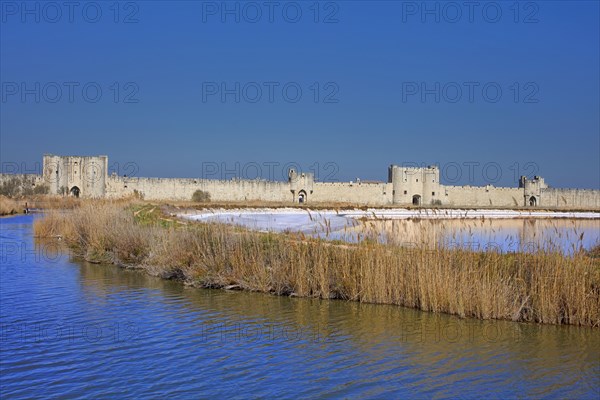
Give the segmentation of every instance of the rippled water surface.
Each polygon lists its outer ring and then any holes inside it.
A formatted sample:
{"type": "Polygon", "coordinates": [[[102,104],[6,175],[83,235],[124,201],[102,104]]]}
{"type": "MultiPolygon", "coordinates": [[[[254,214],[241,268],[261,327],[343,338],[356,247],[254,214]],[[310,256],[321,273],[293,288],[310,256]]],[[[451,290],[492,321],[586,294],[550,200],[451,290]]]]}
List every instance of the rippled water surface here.
{"type": "Polygon", "coordinates": [[[221,396],[234,397],[418,397],[511,398],[534,397],[599,399],[600,393],[600,329],[546,326],[494,321],[462,320],[454,317],[424,313],[399,307],[279,297],[253,293],[190,289],[176,282],[166,281],[110,266],[77,262],[61,252],[51,243],[36,243],[32,238],[32,216],[23,216],[0,219],[1,256],[0,285],[0,398],[62,397],[67,398],[148,397],[184,398],[221,396]]]}

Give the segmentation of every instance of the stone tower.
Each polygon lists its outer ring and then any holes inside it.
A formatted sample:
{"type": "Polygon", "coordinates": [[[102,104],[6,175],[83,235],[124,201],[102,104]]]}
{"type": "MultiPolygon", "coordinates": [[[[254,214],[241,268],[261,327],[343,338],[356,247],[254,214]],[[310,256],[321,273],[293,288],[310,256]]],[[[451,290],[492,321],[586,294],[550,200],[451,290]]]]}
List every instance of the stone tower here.
{"type": "Polygon", "coordinates": [[[108,156],[61,156],[46,154],[43,157],[43,175],[44,183],[48,185],[50,194],[58,194],[89,198],[104,197],[106,190],[106,184],[108,168],[108,156]]]}
{"type": "Polygon", "coordinates": [[[547,188],[543,178],[538,176],[534,176],[534,178],[530,180],[525,176],[520,176],[519,187],[524,189],[524,206],[540,206],[542,201],[542,190],[547,188]]]}
{"type": "Polygon", "coordinates": [[[395,165],[390,165],[388,172],[388,182],[392,184],[393,192],[393,203],[397,204],[428,205],[437,204],[436,200],[441,200],[441,189],[439,179],[439,168],[436,166],[429,166],[424,168],[418,167],[403,167],[395,165]]]}
{"type": "Polygon", "coordinates": [[[290,168],[288,172],[288,181],[290,185],[290,189],[292,196],[293,202],[298,203],[304,203],[308,202],[310,196],[313,192],[314,180],[314,173],[298,173],[294,168],[290,168]]]}

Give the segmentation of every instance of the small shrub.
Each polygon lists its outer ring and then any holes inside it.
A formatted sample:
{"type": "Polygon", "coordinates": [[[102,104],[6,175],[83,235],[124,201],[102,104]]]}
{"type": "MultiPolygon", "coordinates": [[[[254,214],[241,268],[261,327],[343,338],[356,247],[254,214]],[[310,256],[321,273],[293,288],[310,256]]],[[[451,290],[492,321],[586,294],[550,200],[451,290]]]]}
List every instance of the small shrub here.
{"type": "Polygon", "coordinates": [[[200,190],[196,190],[193,194],[192,199],[192,201],[197,202],[210,202],[211,198],[209,192],[204,191],[200,190]]]}
{"type": "Polygon", "coordinates": [[[21,196],[41,195],[49,193],[49,187],[45,185],[35,185],[34,181],[20,176],[13,176],[6,179],[0,186],[0,195],[13,198],[21,196]]]}
{"type": "Polygon", "coordinates": [[[135,189],[134,189],[133,193],[133,197],[136,199],[143,200],[144,198],[144,193],[135,189]]]}
{"type": "Polygon", "coordinates": [[[0,195],[10,197],[14,197],[18,196],[21,191],[22,181],[17,177],[11,177],[10,179],[2,183],[0,187],[0,195]]]}
{"type": "Polygon", "coordinates": [[[45,195],[49,193],[49,187],[46,185],[39,185],[34,187],[33,192],[34,195],[45,195]]]}

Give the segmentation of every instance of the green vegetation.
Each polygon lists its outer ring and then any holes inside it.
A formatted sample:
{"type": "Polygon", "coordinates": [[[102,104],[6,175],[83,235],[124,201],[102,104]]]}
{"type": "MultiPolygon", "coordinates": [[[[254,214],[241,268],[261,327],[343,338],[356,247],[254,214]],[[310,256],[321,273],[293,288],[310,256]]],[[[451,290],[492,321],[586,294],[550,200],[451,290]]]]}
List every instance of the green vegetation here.
{"type": "Polygon", "coordinates": [[[48,194],[50,188],[46,185],[36,185],[32,182],[29,182],[24,178],[17,176],[15,176],[3,182],[0,186],[0,195],[13,198],[18,197],[36,195],[43,195],[48,194]]]}
{"type": "Polygon", "coordinates": [[[126,209],[133,213],[134,223],[145,226],[160,226],[165,228],[174,227],[179,224],[185,224],[182,222],[175,219],[166,217],[162,207],[154,204],[132,204],[126,209]]]}

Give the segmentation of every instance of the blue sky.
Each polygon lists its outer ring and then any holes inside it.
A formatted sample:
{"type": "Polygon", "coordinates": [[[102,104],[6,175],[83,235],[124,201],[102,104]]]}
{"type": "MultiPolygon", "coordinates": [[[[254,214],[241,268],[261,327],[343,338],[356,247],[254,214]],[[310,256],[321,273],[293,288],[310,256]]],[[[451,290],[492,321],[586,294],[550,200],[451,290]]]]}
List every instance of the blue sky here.
{"type": "Polygon", "coordinates": [[[145,176],[228,177],[232,175],[281,179],[286,165],[293,163],[325,180],[386,179],[388,164],[440,164],[444,183],[514,185],[519,175],[542,175],[551,186],[600,188],[600,119],[599,2],[480,2],[470,10],[463,2],[377,2],[355,1],[323,2],[204,2],[198,1],[82,2],[70,9],[62,3],[1,1],[0,70],[1,79],[0,154],[4,171],[35,169],[43,154],[107,154],[114,171],[145,176]]]}

